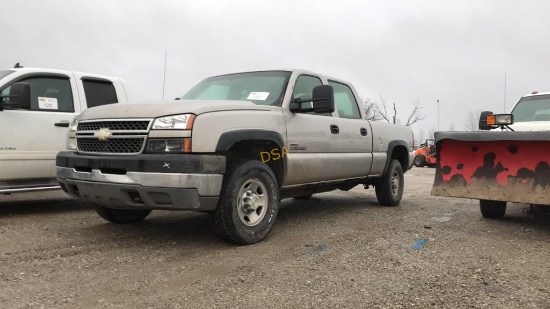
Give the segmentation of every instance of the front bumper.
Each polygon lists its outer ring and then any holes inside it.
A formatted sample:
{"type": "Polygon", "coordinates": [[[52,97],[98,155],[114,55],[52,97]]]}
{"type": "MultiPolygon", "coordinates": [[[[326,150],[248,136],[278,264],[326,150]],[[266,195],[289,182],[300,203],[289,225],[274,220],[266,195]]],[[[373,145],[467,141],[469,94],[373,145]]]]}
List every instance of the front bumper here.
{"type": "Polygon", "coordinates": [[[207,211],[214,210],[217,204],[225,170],[225,157],[212,155],[154,155],[120,156],[102,156],[80,155],[74,152],[59,152],[56,160],[58,181],[65,192],[86,201],[113,208],[186,210],[207,211]]]}

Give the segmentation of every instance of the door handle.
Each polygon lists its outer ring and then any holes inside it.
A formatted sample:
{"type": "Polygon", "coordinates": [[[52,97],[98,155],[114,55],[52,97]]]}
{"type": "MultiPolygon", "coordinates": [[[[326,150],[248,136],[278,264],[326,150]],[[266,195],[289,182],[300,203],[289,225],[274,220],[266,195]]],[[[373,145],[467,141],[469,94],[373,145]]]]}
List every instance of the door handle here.
{"type": "Polygon", "coordinates": [[[338,134],[339,132],[339,127],[336,125],[330,125],[330,129],[332,134],[338,134]]]}
{"type": "Polygon", "coordinates": [[[55,123],[53,124],[57,127],[69,127],[70,123],[69,121],[63,120],[57,123],[55,123]]]}
{"type": "Polygon", "coordinates": [[[360,133],[362,136],[366,136],[367,134],[368,133],[366,128],[360,128],[360,133]]]}

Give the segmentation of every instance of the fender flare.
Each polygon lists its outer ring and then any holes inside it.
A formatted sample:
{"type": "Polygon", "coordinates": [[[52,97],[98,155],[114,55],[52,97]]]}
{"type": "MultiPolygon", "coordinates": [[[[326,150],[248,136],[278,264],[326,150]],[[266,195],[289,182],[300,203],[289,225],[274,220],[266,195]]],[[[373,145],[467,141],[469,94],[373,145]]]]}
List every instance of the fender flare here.
{"type": "MultiPolygon", "coordinates": [[[[388,143],[387,158],[384,169],[383,175],[385,175],[387,172],[391,161],[391,157],[394,149],[398,146],[404,146],[407,150],[408,148],[408,143],[402,140],[394,140],[388,143]]],[[[407,155],[406,159],[407,161],[404,168],[405,170],[408,165],[408,161],[409,159],[407,155]]]]}
{"type": "MultiPolygon", "coordinates": [[[[271,141],[277,144],[278,148],[282,150],[285,145],[283,136],[278,132],[270,130],[260,129],[243,129],[241,130],[235,130],[222,133],[218,141],[216,148],[216,153],[223,153],[228,151],[232,146],[241,141],[250,140],[266,140],[271,141]]],[[[283,166],[282,175],[280,175],[280,179],[279,188],[282,187],[282,183],[287,173],[287,156],[282,157],[283,162],[283,166]]]]}
{"type": "Polygon", "coordinates": [[[281,150],[284,145],[284,141],[283,136],[279,133],[275,131],[259,129],[245,129],[241,130],[235,130],[222,133],[218,141],[216,148],[216,152],[225,152],[229,150],[235,143],[246,140],[268,140],[272,141],[276,143],[281,150]]]}

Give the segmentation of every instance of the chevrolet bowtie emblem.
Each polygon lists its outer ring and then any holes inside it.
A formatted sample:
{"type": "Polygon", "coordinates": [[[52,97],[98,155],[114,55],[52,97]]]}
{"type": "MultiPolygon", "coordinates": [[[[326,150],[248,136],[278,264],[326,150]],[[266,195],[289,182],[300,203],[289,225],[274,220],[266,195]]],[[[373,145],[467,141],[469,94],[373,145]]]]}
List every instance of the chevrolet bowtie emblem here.
{"type": "Polygon", "coordinates": [[[100,129],[94,133],[94,137],[95,137],[100,141],[106,141],[112,136],[112,132],[107,128],[102,128],[100,129]]]}

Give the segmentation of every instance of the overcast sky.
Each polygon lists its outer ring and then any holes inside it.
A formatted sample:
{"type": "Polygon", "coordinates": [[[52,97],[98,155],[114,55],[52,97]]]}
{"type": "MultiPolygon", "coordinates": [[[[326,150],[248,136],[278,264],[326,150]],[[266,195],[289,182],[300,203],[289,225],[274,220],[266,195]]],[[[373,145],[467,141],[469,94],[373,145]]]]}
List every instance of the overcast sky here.
{"type": "Polygon", "coordinates": [[[478,110],[504,111],[504,103],[508,111],[521,96],[534,90],[550,92],[550,1],[435,1],[380,1],[268,0],[136,1],[12,1],[2,0],[0,11],[0,68],[11,68],[17,61],[27,67],[47,67],[118,76],[127,82],[132,99],[139,101],[162,98],[165,50],[168,54],[165,93],[166,100],[181,96],[197,82],[210,75],[264,69],[301,68],[319,72],[352,82],[361,96],[380,102],[382,96],[388,104],[396,103],[399,118],[404,122],[415,100],[420,101],[426,119],[412,126],[416,131],[438,129],[436,100],[440,100],[440,130],[464,130],[468,112],[478,110]]]}

